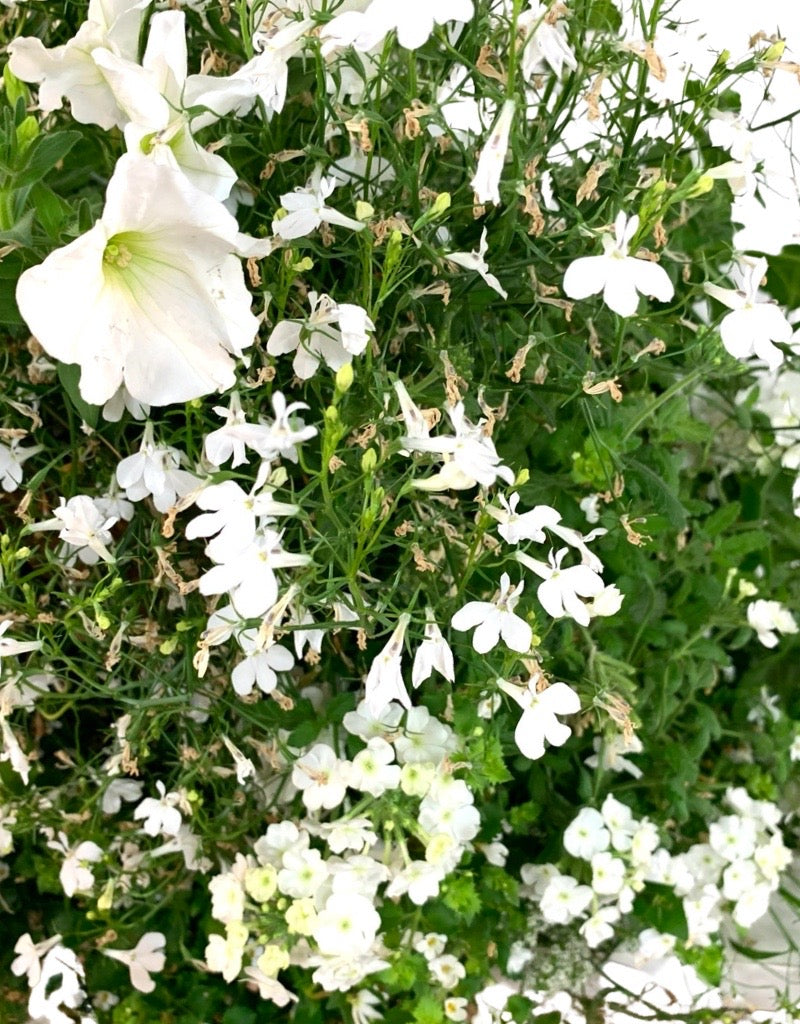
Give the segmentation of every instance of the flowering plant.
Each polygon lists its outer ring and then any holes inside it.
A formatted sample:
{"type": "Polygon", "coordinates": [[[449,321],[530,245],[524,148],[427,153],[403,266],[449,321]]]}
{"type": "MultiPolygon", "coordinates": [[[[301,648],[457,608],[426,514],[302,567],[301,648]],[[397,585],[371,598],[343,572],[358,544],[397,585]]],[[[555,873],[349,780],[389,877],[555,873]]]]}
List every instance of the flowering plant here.
{"type": "Polygon", "coordinates": [[[15,941],[0,974],[0,1000],[11,1024],[166,1024],[351,1021],[393,1024],[795,1020],[791,987],[748,988],[736,959],[781,959],[757,934],[771,913],[791,914],[800,705],[791,674],[798,650],[800,474],[797,251],[800,205],[783,131],[800,105],[796,63],[778,35],[745,33],[723,46],[693,5],[652,0],[412,0],[175,0],[5,1],[0,183],[0,314],[6,339],[0,432],[0,907],[15,941]]]}

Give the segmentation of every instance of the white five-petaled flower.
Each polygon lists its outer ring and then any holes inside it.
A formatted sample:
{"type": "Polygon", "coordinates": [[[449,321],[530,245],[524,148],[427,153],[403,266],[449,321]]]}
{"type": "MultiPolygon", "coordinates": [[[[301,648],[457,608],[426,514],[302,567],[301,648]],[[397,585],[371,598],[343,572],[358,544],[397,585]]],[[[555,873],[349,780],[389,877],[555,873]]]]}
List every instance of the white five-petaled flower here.
{"type": "Polygon", "coordinates": [[[424,480],[415,481],[414,486],[424,490],[435,491],[450,489],[462,490],[471,488],[479,484],[485,487],[492,486],[498,478],[509,484],[513,483],[515,473],[508,467],[503,465],[492,441],[483,431],[483,421],[473,425],[466,417],[462,402],[447,407],[447,413],[455,430],[455,435],[440,435],[436,437],[406,435],[400,439],[403,447],[408,450],[443,455],[444,465],[439,472],[424,480]]]}
{"type": "Polygon", "coordinates": [[[470,183],[479,203],[491,202],[496,205],[500,204],[499,184],[508,148],[510,128],[513,121],[516,107],[514,100],[506,100],[491,132],[481,152],[475,174],[470,183]]]}
{"type": "Polygon", "coordinates": [[[26,932],[17,940],[13,951],[19,955],[11,964],[11,971],[15,976],[20,977],[25,973],[30,988],[34,988],[39,982],[41,975],[41,958],[61,941],[62,936],[58,934],[53,936],[38,943],[33,943],[30,934],[26,932]]]}
{"type": "Polygon", "coordinates": [[[152,421],[147,421],[139,452],[122,460],[116,470],[117,483],[125,490],[127,499],[137,502],[150,495],[158,512],[165,513],[182,497],[198,486],[198,478],[186,470],[180,468],[182,453],[173,447],[155,444],[152,421]]]}
{"type": "Polygon", "coordinates": [[[778,645],[778,634],[794,634],[798,632],[798,625],[790,611],[777,601],[758,600],[749,604],[747,610],[747,617],[749,625],[756,631],[759,641],[766,647],[771,648],[778,645]]]}
{"type": "Polygon", "coordinates": [[[79,123],[96,124],[105,129],[124,126],[128,117],[120,107],[102,69],[95,60],[95,54],[112,53],[132,61],[137,59],[140,28],[147,0],[90,0],[86,21],[82,23],[76,35],[65,44],[49,49],[36,37],[19,37],[9,44],[10,68],[14,75],[24,81],[39,83],[39,107],[46,112],[60,108],[65,97],[70,101],[71,115],[79,123]]]}
{"type": "Polygon", "coordinates": [[[351,362],[353,356],[362,354],[369,342],[369,332],[374,331],[374,325],[363,308],[351,303],[337,303],[327,295],[318,296],[315,292],[309,292],[311,312],[306,321],[284,320],[276,325],[267,343],[267,350],[270,355],[280,355],[295,352],[293,367],[295,374],[303,381],[313,376],[322,360],[334,371],[351,362]]]}
{"type": "Polygon", "coordinates": [[[155,990],[155,984],[150,976],[150,972],[160,972],[164,967],[166,958],[163,950],[166,943],[165,934],[158,932],[148,932],[143,935],[135,947],[129,950],[102,949],[103,954],[124,964],[129,970],[131,983],[136,990],[146,994],[155,990]]]}
{"type": "Polygon", "coordinates": [[[272,228],[275,235],[285,240],[290,240],[310,234],[323,223],[345,227],[357,231],[363,230],[365,223],[349,217],[328,206],[326,201],[338,184],[334,177],[321,177],[315,174],[305,188],[298,188],[293,192],[282,195],[280,199],[283,209],[287,211],[286,217],[273,219],[272,228]]]}
{"type": "Polygon", "coordinates": [[[389,640],[383,649],[373,660],[366,679],[365,688],[365,703],[368,713],[376,719],[392,701],[397,700],[404,708],[411,708],[411,703],[402,676],[402,667],[401,663],[404,637],[410,618],[409,613],[404,613],[399,616],[398,622],[389,640]]]}
{"type": "Polygon", "coordinates": [[[53,519],[31,525],[31,530],[58,530],[60,539],[70,547],[76,549],[72,554],[85,564],[90,565],[96,564],[100,559],[110,563],[115,561],[107,546],[113,540],[110,530],[118,521],[118,516],[107,516],[100,507],[101,499],[93,499],[86,495],[75,495],[67,501],[61,496],[59,507],[53,510],[53,519]]]}
{"type": "Polygon", "coordinates": [[[542,578],[543,582],[538,586],[537,595],[546,612],[554,618],[570,617],[583,626],[589,626],[592,609],[580,598],[595,598],[603,592],[605,588],[601,577],[590,566],[582,564],[561,569],[561,562],[569,549],[563,548],[556,553],[550,552],[548,565],[521,552],[517,552],[515,558],[542,578]]]}
{"type": "Polygon", "coordinates": [[[238,256],[264,256],[271,245],[240,234],[235,218],[218,201],[196,189],[180,171],[128,153],[119,160],[108,186],[103,215],[93,228],[21,275],[16,292],[19,308],[28,325],[48,353],[61,361],[81,365],[80,393],[87,402],[103,405],[123,383],[134,398],[154,406],[185,401],[234,385],[234,361],[253,340],[258,327],[238,256]]]}
{"type": "Polygon", "coordinates": [[[429,607],[426,611],[426,622],[424,632],[424,640],[417,649],[414,659],[412,671],[412,683],[415,688],[428,678],[435,669],[450,682],[454,682],[455,675],[454,670],[453,656],[450,646],[444,638],[433,616],[433,612],[429,607]]]}
{"type": "Polygon", "coordinates": [[[524,587],[524,582],[512,588],[509,575],[505,572],[501,578],[500,590],[493,602],[471,601],[452,616],[451,626],[460,632],[475,628],[472,641],[474,649],[480,653],[486,653],[494,648],[501,638],[511,650],[525,654],[530,648],[532,640],[532,629],[526,621],[513,612],[524,587]]]}
{"type": "Polygon", "coordinates": [[[580,698],[566,683],[557,682],[538,692],[536,686],[539,678],[533,677],[524,688],[498,678],[498,686],[518,703],[524,709],[515,731],[515,740],[521,752],[530,759],[537,759],[543,756],[545,751],[545,740],[555,746],[562,746],[571,734],[571,728],[558,721],[556,716],[575,714],[580,710],[580,698]]]}
{"type": "MultiPolygon", "coordinates": [[[[560,76],[565,66],[571,70],[577,70],[577,61],[573,51],[566,40],[563,22],[550,17],[548,7],[536,0],[530,0],[528,10],[522,12],[517,24],[518,29],[527,33],[522,53],[521,69],[525,78],[530,79],[535,74],[540,73],[547,64],[556,75],[560,76]]],[[[554,13],[558,10],[553,4],[554,13]]]]}
{"type": "Polygon", "coordinates": [[[794,331],[777,303],[758,300],[758,289],[767,270],[767,261],[763,257],[755,260],[744,257],[740,261],[741,287],[735,290],[722,288],[711,283],[705,283],[705,292],[732,310],[723,319],[719,328],[721,339],[726,350],[737,359],[744,359],[755,355],[766,362],[770,370],[775,370],[783,361],[783,354],[772,342],[789,343],[794,331]]]}
{"type": "Polygon", "coordinates": [[[602,291],[605,304],[620,316],[627,317],[634,315],[638,305],[638,292],[664,302],[669,301],[674,293],[673,286],[665,270],[655,263],[627,255],[629,246],[640,226],[637,214],[628,219],[623,211],[617,215],[614,227],[615,235],[606,234],[602,237],[604,252],[602,256],[582,257],[572,262],[565,273],[563,284],[565,294],[574,299],[582,299],[602,291]]]}
{"type": "Polygon", "coordinates": [[[0,442],[0,485],[5,492],[10,493],[16,490],[22,481],[23,474],[22,465],[26,459],[42,450],[42,446],[36,445],[26,448],[20,447],[20,440],[15,438],[10,441],[9,447],[0,442]]]}
{"type": "Polygon", "coordinates": [[[461,252],[447,253],[445,258],[451,262],[466,269],[476,271],[488,285],[505,299],[507,298],[507,292],[500,284],[496,276],[489,271],[489,267],[485,258],[488,246],[487,239],[487,230],[484,226],[478,249],[470,252],[461,252]]]}
{"type": "Polygon", "coordinates": [[[182,824],[182,815],[177,806],[180,799],[179,794],[174,792],[167,793],[163,783],[159,779],[155,784],[160,795],[159,799],[147,797],[135,808],[133,816],[135,820],[145,819],[143,826],[145,832],[152,837],[159,835],[168,836],[176,836],[182,824]]]}

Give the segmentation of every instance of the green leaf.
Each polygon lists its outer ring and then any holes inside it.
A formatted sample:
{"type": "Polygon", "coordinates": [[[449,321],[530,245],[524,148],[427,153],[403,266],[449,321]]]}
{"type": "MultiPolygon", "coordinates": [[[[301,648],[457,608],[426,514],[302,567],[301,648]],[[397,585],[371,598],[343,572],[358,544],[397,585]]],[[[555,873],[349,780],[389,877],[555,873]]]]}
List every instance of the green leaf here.
{"type": "Polygon", "coordinates": [[[765,960],[780,956],[784,956],[789,952],[788,948],[784,950],[774,951],[766,951],[753,949],[742,945],[730,939],[730,945],[739,953],[749,959],[756,961],[765,960]]]}
{"type": "Polygon", "coordinates": [[[664,476],[660,475],[652,469],[636,459],[631,458],[628,463],[628,480],[635,476],[642,491],[653,503],[657,511],[666,517],[674,529],[681,530],[686,526],[686,511],[668,485],[664,476]]]}
{"type": "Polygon", "coordinates": [[[415,1007],[412,1012],[413,1020],[419,1024],[439,1024],[444,1018],[443,1007],[441,1001],[428,994],[424,994],[419,998],[415,1007]]]}
{"type": "Polygon", "coordinates": [[[238,1007],[234,1006],[226,1010],[222,1017],[222,1024],[256,1024],[257,1016],[254,1011],[244,1007],[238,1007]]]}
{"type": "Polygon", "coordinates": [[[30,197],[37,218],[39,222],[50,237],[56,239],[71,213],[70,206],[52,190],[40,182],[33,186],[30,197]]]}
{"type": "Polygon", "coordinates": [[[765,290],[782,304],[792,309],[800,305],[800,245],[791,245],[784,248],[779,255],[767,255],[768,271],[765,290]]]}
{"type": "Polygon", "coordinates": [[[91,405],[82,398],[79,391],[80,367],[76,364],[58,363],[58,373],[59,379],[72,405],[83,421],[93,428],[97,424],[100,407],[91,405]]]}
{"type": "Polygon", "coordinates": [[[703,530],[706,535],[710,537],[715,537],[722,533],[738,519],[742,511],[740,502],[735,501],[717,509],[707,518],[703,524],[703,530]]]}
{"type": "Polygon", "coordinates": [[[481,909],[481,902],[472,879],[467,875],[453,876],[448,880],[446,891],[442,899],[445,905],[461,916],[468,924],[481,909]]]}
{"type": "Polygon", "coordinates": [[[8,63],[3,66],[3,84],[6,97],[10,106],[15,109],[18,100],[22,99],[26,107],[30,99],[30,94],[29,90],[25,84],[13,74],[8,63]]]}
{"type": "Polygon", "coordinates": [[[78,131],[65,131],[40,136],[33,141],[27,151],[25,161],[22,168],[14,176],[12,185],[16,188],[23,188],[34,184],[40,180],[62,160],[72,148],[82,138],[78,131]]]}
{"type": "Polygon", "coordinates": [[[725,564],[738,568],[744,557],[754,552],[762,552],[769,546],[770,538],[768,534],[761,530],[750,530],[728,537],[716,544],[713,552],[714,556],[725,564]]]}

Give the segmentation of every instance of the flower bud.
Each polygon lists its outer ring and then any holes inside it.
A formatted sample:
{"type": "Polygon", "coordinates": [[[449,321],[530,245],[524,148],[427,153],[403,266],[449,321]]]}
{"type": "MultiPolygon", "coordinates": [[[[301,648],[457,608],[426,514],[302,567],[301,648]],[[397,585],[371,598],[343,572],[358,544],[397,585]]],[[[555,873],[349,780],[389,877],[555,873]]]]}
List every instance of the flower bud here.
{"type": "Polygon", "coordinates": [[[336,372],[335,379],[335,386],[337,391],[341,393],[347,392],[352,385],[354,378],[353,368],[351,363],[346,363],[336,372]]]}
{"type": "Polygon", "coordinates": [[[369,448],[364,453],[361,460],[361,466],[362,472],[366,475],[371,475],[375,470],[377,463],[377,454],[373,448],[369,448]]]}

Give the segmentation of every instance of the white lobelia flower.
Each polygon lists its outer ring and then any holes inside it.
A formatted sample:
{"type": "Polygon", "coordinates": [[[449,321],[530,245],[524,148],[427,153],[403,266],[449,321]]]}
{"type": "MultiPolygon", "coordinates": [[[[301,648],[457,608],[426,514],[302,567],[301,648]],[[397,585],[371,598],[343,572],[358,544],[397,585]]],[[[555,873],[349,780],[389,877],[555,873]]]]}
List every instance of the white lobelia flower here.
{"type": "Polygon", "coordinates": [[[246,449],[250,448],[257,451],[265,444],[271,430],[265,423],[247,423],[238,392],[234,391],[230,394],[229,407],[215,406],[212,411],[225,419],[225,424],[205,437],[204,450],[207,459],[215,466],[221,466],[231,458],[231,469],[248,462],[246,449]]]}
{"type": "Polygon", "coordinates": [[[740,289],[726,289],[710,283],[704,285],[705,292],[732,310],[723,319],[719,328],[721,339],[726,350],[737,359],[744,359],[755,355],[766,362],[770,370],[775,370],[783,361],[784,355],[772,342],[788,343],[792,340],[793,330],[781,309],[775,302],[758,300],[758,289],[767,270],[767,262],[765,258],[755,259],[744,257],[740,260],[739,269],[742,282],[740,289]]]}
{"type": "Polygon", "coordinates": [[[103,954],[122,963],[129,968],[131,985],[138,991],[144,993],[152,992],[155,988],[155,984],[150,976],[150,972],[159,972],[163,970],[166,960],[163,950],[166,943],[166,938],[164,934],[159,932],[148,932],[143,935],[135,947],[129,950],[118,950],[105,948],[101,950],[103,954]]]}
{"type": "Polygon", "coordinates": [[[38,650],[41,648],[41,641],[21,641],[5,635],[14,622],[11,618],[0,622],[0,665],[3,657],[13,656],[38,650]]]}
{"type": "Polygon", "coordinates": [[[488,264],[485,258],[488,246],[486,237],[488,229],[484,228],[481,237],[478,249],[470,252],[462,252],[446,253],[445,258],[450,262],[469,270],[475,270],[489,286],[505,299],[507,298],[507,292],[500,284],[497,278],[489,270],[488,264]]]}
{"type": "Polygon", "coordinates": [[[407,612],[399,616],[397,625],[385,647],[372,661],[365,683],[365,703],[368,713],[373,717],[378,718],[392,701],[396,700],[405,708],[411,708],[411,703],[402,676],[402,655],[404,636],[411,617],[407,612]]]}
{"type": "Polygon", "coordinates": [[[42,446],[36,445],[26,448],[20,447],[20,440],[15,438],[10,441],[10,445],[0,444],[0,485],[5,492],[10,493],[16,490],[22,481],[23,473],[22,466],[26,459],[42,450],[42,446]]]}
{"type": "Polygon", "coordinates": [[[566,924],[583,915],[595,895],[589,886],[579,884],[577,880],[570,876],[560,874],[550,880],[545,889],[540,902],[540,910],[546,922],[558,924],[566,924]]]}
{"type": "Polygon", "coordinates": [[[119,519],[115,516],[107,516],[99,506],[101,499],[93,499],[86,495],[75,495],[67,501],[62,497],[58,508],[54,510],[52,519],[30,525],[32,530],[58,530],[60,539],[69,547],[75,549],[70,555],[77,558],[85,564],[94,566],[100,559],[111,564],[115,559],[106,546],[113,540],[110,530],[119,519]]]}
{"type": "Polygon", "coordinates": [[[607,850],[610,844],[611,837],[603,817],[598,810],[588,807],[583,807],[564,832],[563,841],[564,847],[570,855],[589,862],[595,854],[607,850]]]}
{"type": "Polygon", "coordinates": [[[615,235],[606,234],[602,237],[604,252],[602,256],[581,257],[569,264],[562,284],[565,294],[574,299],[583,299],[602,291],[605,304],[620,316],[629,317],[636,313],[639,292],[663,302],[670,301],[675,291],[665,270],[655,263],[628,255],[628,248],[639,227],[639,219],[636,215],[628,219],[623,211],[617,215],[614,227],[615,235]]]}
{"type": "Polygon", "coordinates": [[[239,234],[237,222],[218,201],[198,190],[178,171],[129,154],[120,158],[108,186],[103,216],[92,229],[20,276],[16,295],[21,314],[46,351],[60,361],[81,365],[80,393],[88,403],[103,404],[124,384],[132,396],[153,406],[185,401],[234,385],[234,361],[253,340],[258,327],[237,255],[262,256],[270,246],[239,234]]]}
{"type": "Polygon", "coordinates": [[[305,188],[297,188],[294,192],[281,195],[280,200],[283,208],[287,213],[286,217],[273,219],[272,230],[276,236],[285,240],[290,240],[307,235],[318,228],[323,223],[345,227],[355,231],[363,230],[366,224],[342,214],[326,204],[327,199],[338,185],[334,177],[322,177],[315,173],[305,188]]]}
{"type": "Polygon", "coordinates": [[[543,581],[537,589],[537,595],[545,611],[554,618],[569,617],[581,625],[588,626],[591,618],[591,611],[581,598],[595,598],[603,592],[605,588],[601,577],[588,565],[575,565],[562,570],[561,564],[568,549],[564,547],[554,554],[551,550],[548,565],[519,551],[514,555],[518,561],[541,577],[543,581]]]}
{"type": "MultiPolygon", "coordinates": [[[[308,810],[317,811],[321,808],[328,810],[338,806],[344,799],[347,786],[347,762],[339,760],[332,748],[325,743],[317,743],[305,754],[295,762],[292,774],[292,784],[302,791],[302,800],[308,810]]],[[[288,895],[313,895],[306,892],[296,893],[291,891],[288,895]]],[[[286,857],[283,864],[287,864],[286,857]]]]}
{"type": "Polygon", "coordinates": [[[343,366],[352,362],[352,356],[362,354],[369,341],[369,332],[375,331],[374,325],[364,309],[358,305],[347,303],[338,304],[328,296],[310,292],[309,297],[311,312],[306,321],[292,320],[283,320],[275,326],[267,342],[267,352],[273,356],[296,352],[292,367],[295,373],[302,381],[312,377],[323,360],[330,369],[337,371],[343,366]]]}
{"type": "Polygon", "coordinates": [[[501,578],[500,590],[492,602],[471,601],[452,616],[451,627],[461,632],[475,628],[473,636],[473,648],[480,653],[487,653],[495,647],[501,638],[511,650],[526,654],[532,642],[532,629],[526,621],[513,612],[524,587],[524,582],[512,588],[509,575],[504,573],[501,578]]]}
{"type": "Polygon", "coordinates": [[[13,951],[19,955],[11,964],[11,971],[15,976],[20,977],[26,974],[29,988],[33,988],[38,984],[41,977],[41,958],[61,941],[62,936],[58,934],[38,943],[33,943],[30,934],[26,932],[17,940],[13,951]]]}
{"type": "Polygon", "coordinates": [[[429,607],[426,611],[426,620],[423,643],[416,650],[412,670],[412,685],[416,688],[436,670],[450,682],[454,682],[455,674],[452,650],[442,634],[433,616],[433,612],[429,607]]]}
{"type": "MultiPolygon", "coordinates": [[[[36,1021],[44,1021],[48,1024],[72,1024],[76,1017],[65,1013],[62,1008],[66,1007],[73,1010],[82,1004],[86,994],[80,986],[85,977],[83,966],[75,953],[70,949],[59,944],[49,950],[42,963],[39,981],[32,987],[27,1008],[30,1019],[36,1021]]],[[[78,1017],[85,1024],[86,1018],[78,1017]]]]}
{"type": "Polygon", "coordinates": [[[500,525],[497,532],[507,543],[516,545],[525,539],[541,543],[546,540],[545,528],[553,529],[562,520],[560,515],[552,506],[538,505],[523,513],[517,513],[520,496],[516,491],[507,499],[502,495],[497,495],[501,508],[488,504],[485,509],[500,525]]]}
{"type": "Polygon", "coordinates": [[[59,880],[66,896],[71,897],[76,893],[90,893],[94,885],[94,876],[89,864],[99,862],[103,856],[103,850],[93,841],[84,841],[71,849],[65,833],[59,832],[57,838],[47,842],[47,847],[65,855],[59,874],[59,880]]]}
{"type": "Polygon", "coordinates": [[[445,409],[455,430],[455,435],[442,435],[435,437],[407,435],[401,438],[401,443],[406,450],[443,455],[445,465],[440,472],[429,478],[414,482],[414,486],[420,489],[431,491],[450,489],[464,490],[479,485],[486,487],[494,485],[498,478],[509,484],[513,483],[514,473],[510,468],[502,464],[492,441],[483,431],[483,421],[473,425],[466,417],[463,403],[459,402],[445,409]]]}
{"type": "Polygon", "coordinates": [[[166,793],[164,783],[158,780],[155,785],[160,795],[159,799],[147,797],[135,808],[133,816],[135,820],[145,819],[143,826],[144,831],[150,836],[177,836],[182,823],[182,815],[177,806],[180,798],[177,792],[166,793]]]}
{"type": "Polygon", "coordinates": [[[175,447],[155,444],[152,421],[147,421],[139,452],[122,460],[116,470],[117,484],[125,489],[126,497],[135,502],[152,495],[154,507],[163,514],[181,498],[197,487],[200,481],[192,473],[179,468],[182,455],[175,447]]]}
{"type": "Polygon", "coordinates": [[[758,600],[749,604],[747,610],[748,623],[756,632],[758,639],[765,647],[772,648],[778,645],[778,634],[794,634],[798,632],[798,626],[794,618],[787,608],[777,601],[758,600]]]}
{"type": "Polygon", "coordinates": [[[330,955],[339,955],[364,954],[370,951],[381,924],[381,920],[370,899],[356,893],[333,893],[326,901],[323,909],[319,912],[313,931],[313,937],[322,953],[330,955]]]}
{"type": "Polygon", "coordinates": [[[124,126],[128,117],[118,104],[102,69],[94,59],[96,53],[112,53],[131,61],[136,61],[141,23],[148,0],[90,0],[87,18],[81,25],[76,35],[65,44],[47,50],[36,37],[19,37],[8,45],[11,72],[25,82],[39,83],[39,107],[46,112],[60,108],[65,97],[70,102],[72,118],[81,123],[96,124],[105,129],[124,126]]]}
{"type": "Polygon", "coordinates": [[[490,202],[496,205],[500,204],[499,184],[508,148],[510,128],[514,118],[516,106],[514,100],[506,100],[489,137],[481,151],[475,175],[470,182],[478,203],[490,202]]]}
{"type": "Polygon", "coordinates": [[[498,686],[518,703],[524,711],[515,729],[515,742],[522,753],[531,760],[541,758],[545,752],[545,740],[553,746],[562,746],[571,735],[571,729],[557,720],[557,715],[571,715],[580,711],[580,698],[566,683],[557,682],[540,691],[536,689],[537,677],[533,677],[524,688],[498,678],[498,686]]]}
{"type": "MultiPolygon", "coordinates": [[[[236,180],[236,172],[223,158],[198,144],[192,134],[190,120],[183,107],[186,101],[187,51],[184,13],[177,11],[164,11],[154,14],[150,22],[148,41],[141,65],[107,49],[96,49],[93,58],[109,85],[118,104],[129,120],[124,129],[126,145],[129,152],[142,152],[151,159],[182,171],[195,187],[221,201],[227,198],[236,180]]],[[[241,89],[230,83],[235,99],[240,100],[241,89]]],[[[219,81],[208,76],[192,76],[213,83],[219,81]]]]}
{"type": "Polygon", "coordinates": [[[549,66],[556,76],[560,76],[565,66],[573,71],[577,69],[576,56],[567,41],[563,23],[557,18],[557,14],[564,11],[563,6],[552,5],[552,11],[537,0],[529,0],[528,10],[522,12],[517,23],[518,30],[526,32],[526,38],[522,52],[521,69],[524,77],[529,80],[549,66]]]}

